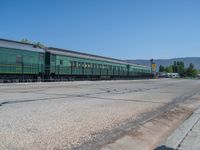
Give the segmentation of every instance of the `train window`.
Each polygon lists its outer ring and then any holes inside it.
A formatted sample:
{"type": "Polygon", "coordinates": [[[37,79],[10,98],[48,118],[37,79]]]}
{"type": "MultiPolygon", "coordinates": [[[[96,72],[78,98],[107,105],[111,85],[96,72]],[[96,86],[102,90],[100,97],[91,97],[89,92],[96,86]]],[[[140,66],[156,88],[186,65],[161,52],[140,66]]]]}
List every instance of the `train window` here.
{"type": "Polygon", "coordinates": [[[77,62],[75,60],[74,62],[74,66],[76,69],[77,65],[77,62]]]}
{"type": "Polygon", "coordinates": [[[16,59],[16,63],[17,65],[21,65],[22,63],[22,56],[17,56],[16,59]]]}
{"type": "Polygon", "coordinates": [[[94,64],[94,68],[97,68],[97,66],[98,65],[94,64]]]}
{"type": "Polygon", "coordinates": [[[40,60],[38,61],[43,61],[44,59],[44,54],[40,53],[38,57],[40,57],[38,59],[40,60]]]}
{"type": "Polygon", "coordinates": [[[84,62],[80,63],[82,64],[82,67],[84,67],[84,62]]]}
{"type": "Polygon", "coordinates": [[[80,62],[78,62],[78,67],[81,67],[82,65],[82,63],[80,62]]]}
{"type": "Polygon", "coordinates": [[[74,62],[70,61],[70,64],[73,68],[73,63],[74,62]]]}
{"type": "Polygon", "coordinates": [[[63,60],[60,60],[60,65],[63,65],[63,60]]]}

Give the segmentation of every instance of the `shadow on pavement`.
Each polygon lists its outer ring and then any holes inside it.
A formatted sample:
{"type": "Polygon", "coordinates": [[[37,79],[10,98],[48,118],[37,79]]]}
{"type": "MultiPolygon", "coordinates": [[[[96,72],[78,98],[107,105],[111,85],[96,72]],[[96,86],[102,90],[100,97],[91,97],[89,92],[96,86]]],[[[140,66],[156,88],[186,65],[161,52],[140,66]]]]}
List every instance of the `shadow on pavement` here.
{"type": "Polygon", "coordinates": [[[167,147],[163,145],[161,146],[160,146],[154,149],[155,150],[174,150],[174,148],[167,147]]]}

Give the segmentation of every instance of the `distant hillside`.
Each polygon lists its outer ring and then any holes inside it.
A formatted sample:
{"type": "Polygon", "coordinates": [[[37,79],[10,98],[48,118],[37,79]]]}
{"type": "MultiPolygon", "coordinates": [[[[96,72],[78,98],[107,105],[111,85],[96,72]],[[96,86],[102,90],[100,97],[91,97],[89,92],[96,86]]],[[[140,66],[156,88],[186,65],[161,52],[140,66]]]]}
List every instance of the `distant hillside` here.
{"type": "MultiPolygon", "coordinates": [[[[172,65],[174,61],[183,61],[186,67],[189,67],[187,66],[191,63],[193,63],[196,69],[200,69],[200,57],[188,57],[184,58],[180,58],[166,59],[155,59],[154,61],[157,65],[157,70],[161,64],[162,65],[166,67],[167,66],[172,65]]],[[[142,60],[127,60],[127,62],[139,64],[148,65],[150,66],[150,61],[148,60],[144,60],[140,59],[142,60]]]]}

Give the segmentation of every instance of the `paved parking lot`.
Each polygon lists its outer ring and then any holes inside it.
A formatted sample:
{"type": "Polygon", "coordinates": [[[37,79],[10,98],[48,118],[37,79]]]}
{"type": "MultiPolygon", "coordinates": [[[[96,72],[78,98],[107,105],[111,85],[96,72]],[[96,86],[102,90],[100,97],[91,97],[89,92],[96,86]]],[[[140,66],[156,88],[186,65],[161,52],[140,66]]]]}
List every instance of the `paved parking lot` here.
{"type": "Polygon", "coordinates": [[[97,134],[109,132],[131,121],[136,120],[142,115],[152,112],[163,106],[176,101],[184,95],[195,94],[200,88],[200,81],[196,80],[182,80],[165,79],[161,80],[109,81],[85,81],[77,82],[43,83],[11,84],[0,84],[0,149],[67,149],[78,146],[85,142],[93,141],[97,134]]]}

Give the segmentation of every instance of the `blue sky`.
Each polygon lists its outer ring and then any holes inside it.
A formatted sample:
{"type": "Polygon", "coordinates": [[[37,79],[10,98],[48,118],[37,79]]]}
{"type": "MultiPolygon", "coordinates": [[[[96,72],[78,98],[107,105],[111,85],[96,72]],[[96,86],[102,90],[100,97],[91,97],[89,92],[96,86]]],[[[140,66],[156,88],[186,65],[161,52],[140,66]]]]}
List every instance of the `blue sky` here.
{"type": "Polygon", "coordinates": [[[200,56],[200,0],[0,0],[0,38],[19,40],[26,38],[33,41],[39,41],[48,46],[70,49],[89,53],[112,57],[122,59],[134,59],[167,58],[200,56]]]}

